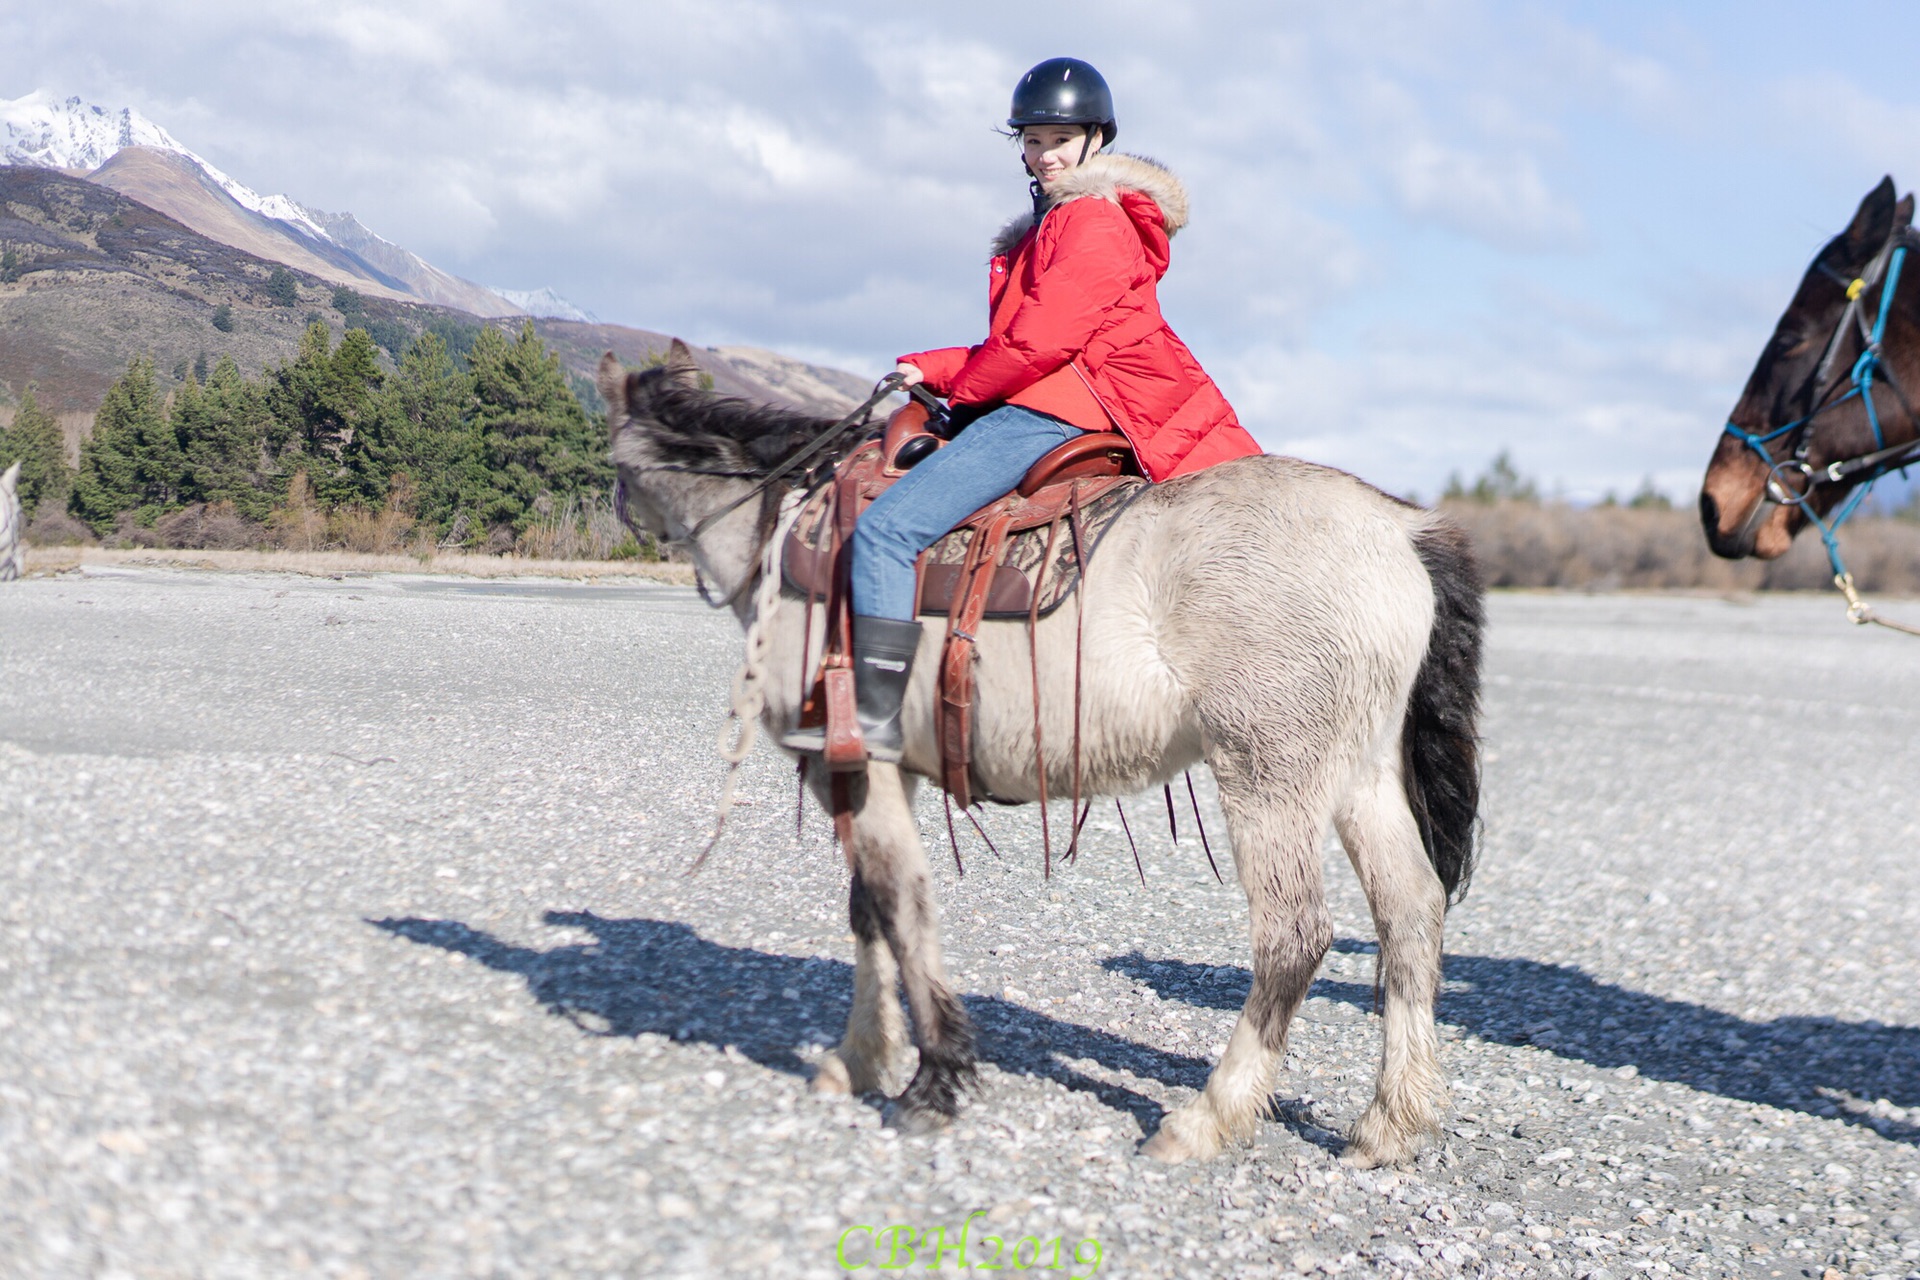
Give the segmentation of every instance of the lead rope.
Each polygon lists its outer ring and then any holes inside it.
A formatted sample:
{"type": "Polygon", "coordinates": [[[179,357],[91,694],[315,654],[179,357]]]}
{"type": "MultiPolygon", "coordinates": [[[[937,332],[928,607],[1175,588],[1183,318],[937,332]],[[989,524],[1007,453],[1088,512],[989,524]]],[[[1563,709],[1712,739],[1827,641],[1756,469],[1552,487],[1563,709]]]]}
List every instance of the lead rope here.
{"type": "Polygon", "coordinates": [[[1850,572],[1843,570],[1834,577],[1835,584],[1847,599],[1847,618],[1857,625],[1873,624],[1908,635],[1920,637],[1920,628],[1913,627],[1878,616],[1868,602],[1861,598],[1853,582],[1850,572]]]}
{"type": "Polygon", "coordinates": [[[690,875],[702,866],[720,839],[733,806],[738,773],[757,740],[759,717],[765,706],[765,677],[771,640],[766,631],[782,590],[780,553],[806,495],[797,489],[783,495],[777,524],[763,551],[759,568],[760,580],[754,592],[752,615],[746,630],[743,662],[733,681],[730,711],[718,734],[716,749],[728,766],[717,803],[716,823],[708,842],[685,874],[690,875]]]}

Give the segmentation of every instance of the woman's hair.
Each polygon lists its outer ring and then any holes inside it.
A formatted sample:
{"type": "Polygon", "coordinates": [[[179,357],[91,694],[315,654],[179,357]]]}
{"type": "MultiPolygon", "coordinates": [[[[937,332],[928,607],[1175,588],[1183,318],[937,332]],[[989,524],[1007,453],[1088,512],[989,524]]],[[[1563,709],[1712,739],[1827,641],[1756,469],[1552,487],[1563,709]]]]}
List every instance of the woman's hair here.
{"type": "Polygon", "coordinates": [[[1012,141],[1021,141],[1027,129],[1070,128],[1080,130],[1083,134],[1091,132],[1099,126],[1080,123],[1048,123],[1020,126],[1016,127],[1012,126],[996,127],[992,130],[996,134],[1012,141]]]}

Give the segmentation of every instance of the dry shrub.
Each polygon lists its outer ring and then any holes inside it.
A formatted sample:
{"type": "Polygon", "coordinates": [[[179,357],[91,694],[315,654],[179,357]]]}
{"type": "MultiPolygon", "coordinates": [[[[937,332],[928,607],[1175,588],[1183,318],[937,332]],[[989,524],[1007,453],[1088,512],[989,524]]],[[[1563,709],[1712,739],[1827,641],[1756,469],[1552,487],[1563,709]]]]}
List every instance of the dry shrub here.
{"type": "Polygon", "coordinates": [[[299,471],[292,476],[286,498],[270,516],[268,524],[274,540],[282,549],[309,552],[322,549],[327,543],[327,520],[315,504],[311,484],[305,471],[299,471]]]}
{"type": "Polygon", "coordinates": [[[42,502],[23,534],[29,545],[41,547],[92,545],[96,540],[90,529],[53,502],[42,502]]]}
{"type": "MultiPolygon", "coordinates": [[[[1842,557],[1857,586],[1868,592],[1920,595],[1920,523],[1905,519],[1869,518],[1843,524],[1839,539],[1842,557]]],[[[1768,564],[1764,587],[1771,589],[1817,589],[1831,586],[1831,570],[1817,532],[1802,534],[1790,555],[1768,564]]]]}
{"type": "Polygon", "coordinates": [[[213,504],[194,504],[167,515],[157,521],[152,531],[154,545],[178,548],[236,550],[259,545],[266,541],[265,528],[240,515],[230,501],[213,504]]]}
{"type": "MultiPolygon", "coordinates": [[[[1773,562],[1721,560],[1708,549],[1697,516],[1691,511],[1606,507],[1576,508],[1556,503],[1446,503],[1445,514],[1470,532],[1488,585],[1502,587],[1580,589],[1816,590],[1831,587],[1831,571],[1817,533],[1804,533],[1785,557],[1773,562]]],[[[1848,523],[1840,534],[1841,550],[1858,586],[1870,592],[1920,593],[1920,523],[1870,517],[1848,523]]]]}
{"type": "Polygon", "coordinates": [[[151,548],[158,544],[152,528],[141,524],[134,511],[122,511],[116,518],[114,530],[104,538],[104,544],[109,547],[120,548],[151,548]]]}
{"type": "Polygon", "coordinates": [[[393,476],[385,505],[376,512],[358,504],[337,510],[329,520],[330,545],[342,547],[348,551],[375,554],[397,554],[406,551],[416,522],[413,513],[417,490],[407,476],[401,474],[393,476]]]}
{"type": "Polygon", "coordinates": [[[515,549],[518,555],[531,558],[563,560],[604,560],[633,557],[632,536],[618,516],[609,496],[593,495],[584,501],[572,496],[557,510],[551,495],[544,494],[536,500],[534,520],[519,537],[515,549]]]}
{"type": "Polygon", "coordinates": [[[443,552],[455,551],[466,545],[472,534],[472,526],[468,512],[462,511],[457,514],[451,526],[436,545],[436,550],[443,552]]]}

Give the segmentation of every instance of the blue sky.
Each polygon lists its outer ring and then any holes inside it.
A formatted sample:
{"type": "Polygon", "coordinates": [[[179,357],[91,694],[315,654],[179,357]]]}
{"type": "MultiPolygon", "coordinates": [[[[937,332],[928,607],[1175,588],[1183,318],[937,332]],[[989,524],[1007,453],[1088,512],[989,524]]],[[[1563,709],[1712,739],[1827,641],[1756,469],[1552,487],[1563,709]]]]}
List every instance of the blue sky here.
{"type": "Polygon", "coordinates": [[[191,4],[72,0],[0,14],[0,98],[41,89],[139,109],[254,188],[353,213],[382,234],[469,278],[514,287],[549,285],[608,319],[675,332],[701,343],[751,342],[877,374],[896,351],[978,340],[984,320],[984,243],[1026,197],[1012,149],[992,134],[1017,73],[1043,57],[1072,52],[1102,66],[1118,94],[1123,146],[1163,159],[1189,183],[1194,210],[1163,293],[1167,312],[1266,446],[1350,468],[1386,487],[1433,496],[1450,472],[1475,473],[1502,447],[1528,472],[1577,500],[1631,490],[1645,477],[1689,501],[1720,423],[1804,264],[1884,172],[1907,186],[1920,171],[1920,94],[1911,71],[1920,15],[1911,4],[1525,4],[1475,0],[1321,3],[979,4],[922,11],[895,4],[417,2],[204,0],[191,4]]]}

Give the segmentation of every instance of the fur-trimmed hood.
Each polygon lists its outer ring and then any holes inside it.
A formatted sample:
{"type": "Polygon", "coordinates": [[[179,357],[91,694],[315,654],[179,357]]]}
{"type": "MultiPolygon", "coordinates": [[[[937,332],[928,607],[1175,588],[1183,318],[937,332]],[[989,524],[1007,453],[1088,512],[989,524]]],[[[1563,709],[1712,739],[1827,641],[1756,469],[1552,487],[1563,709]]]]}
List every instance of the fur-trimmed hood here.
{"type": "MultiPolygon", "coordinates": [[[[1123,153],[1097,155],[1067,172],[1053,189],[1050,208],[1080,198],[1095,197],[1119,203],[1122,191],[1136,192],[1150,199],[1159,210],[1165,233],[1170,237],[1186,225],[1189,217],[1188,197],[1183,184],[1169,169],[1152,159],[1123,153]]],[[[993,239],[993,256],[1009,255],[1035,224],[1031,211],[1007,223],[993,239]]]]}

